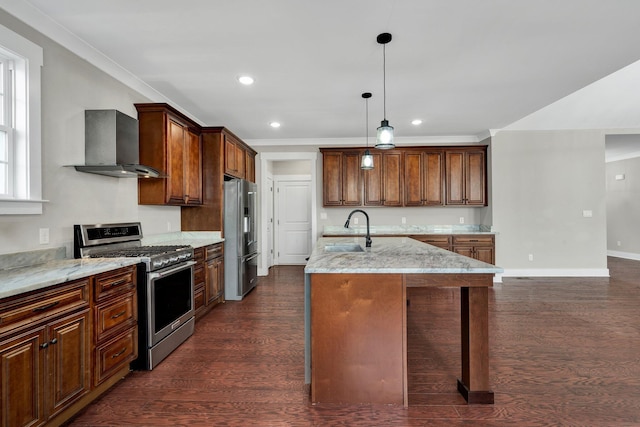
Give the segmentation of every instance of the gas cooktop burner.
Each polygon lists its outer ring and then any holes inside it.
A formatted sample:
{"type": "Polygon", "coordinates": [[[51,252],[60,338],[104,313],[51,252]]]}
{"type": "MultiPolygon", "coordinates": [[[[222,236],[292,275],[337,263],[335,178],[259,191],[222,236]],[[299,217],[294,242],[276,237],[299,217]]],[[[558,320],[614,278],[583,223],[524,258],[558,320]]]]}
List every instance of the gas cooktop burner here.
{"type": "Polygon", "coordinates": [[[184,245],[166,245],[164,246],[143,246],[127,248],[122,248],[111,250],[107,250],[95,252],[88,256],[92,258],[109,257],[149,257],[157,255],[169,254],[186,249],[190,249],[190,246],[184,245]]]}

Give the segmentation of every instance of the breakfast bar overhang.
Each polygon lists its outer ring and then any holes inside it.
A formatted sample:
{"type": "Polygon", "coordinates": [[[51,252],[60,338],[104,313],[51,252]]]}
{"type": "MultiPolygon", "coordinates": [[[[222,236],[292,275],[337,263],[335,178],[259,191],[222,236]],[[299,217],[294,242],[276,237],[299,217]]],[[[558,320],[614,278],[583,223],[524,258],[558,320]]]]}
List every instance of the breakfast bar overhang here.
{"type": "Polygon", "coordinates": [[[405,237],[383,237],[375,239],[371,248],[364,249],[364,239],[352,238],[320,238],[305,268],[305,383],[310,385],[311,403],[371,403],[408,405],[407,380],[407,307],[406,290],[410,287],[460,287],[461,313],[461,374],[457,381],[457,389],[469,403],[493,404],[494,397],[489,385],[489,355],[488,288],[492,286],[494,274],[503,272],[501,268],[405,237]]]}

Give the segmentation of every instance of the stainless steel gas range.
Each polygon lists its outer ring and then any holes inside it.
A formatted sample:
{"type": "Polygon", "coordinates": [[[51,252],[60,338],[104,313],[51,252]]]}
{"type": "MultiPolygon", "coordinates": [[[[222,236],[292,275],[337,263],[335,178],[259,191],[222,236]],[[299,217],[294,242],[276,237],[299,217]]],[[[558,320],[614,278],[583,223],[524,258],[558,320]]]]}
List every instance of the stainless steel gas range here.
{"type": "Polygon", "coordinates": [[[91,257],[96,258],[131,257],[139,258],[137,292],[138,296],[139,358],[131,364],[133,369],[151,370],[192,334],[194,330],[193,269],[193,248],[185,245],[157,246],[142,246],[141,241],[143,236],[140,223],[130,223],[81,225],[74,225],[74,258],[91,257]]]}

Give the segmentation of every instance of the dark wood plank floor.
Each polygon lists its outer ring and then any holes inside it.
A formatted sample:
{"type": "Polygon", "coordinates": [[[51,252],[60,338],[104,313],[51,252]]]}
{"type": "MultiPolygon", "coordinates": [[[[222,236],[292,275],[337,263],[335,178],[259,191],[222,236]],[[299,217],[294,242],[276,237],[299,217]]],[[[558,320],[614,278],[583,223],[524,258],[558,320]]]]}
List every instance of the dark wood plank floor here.
{"type": "Polygon", "coordinates": [[[72,421],[71,426],[495,426],[640,426],[640,262],[609,258],[610,278],[507,279],[490,290],[490,329],[491,381],[495,396],[495,405],[469,405],[456,393],[456,379],[460,374],[459,301],[458,290],[409,290],[408,341],[410,407],[363,405],[341,406],[310,404],[304,383],[303,314],[303,269],[296,266],[275,267],[242,302],[229,302],[215,309],[197,324],[195,334],[152,372],[134,372],[72,421]]]}

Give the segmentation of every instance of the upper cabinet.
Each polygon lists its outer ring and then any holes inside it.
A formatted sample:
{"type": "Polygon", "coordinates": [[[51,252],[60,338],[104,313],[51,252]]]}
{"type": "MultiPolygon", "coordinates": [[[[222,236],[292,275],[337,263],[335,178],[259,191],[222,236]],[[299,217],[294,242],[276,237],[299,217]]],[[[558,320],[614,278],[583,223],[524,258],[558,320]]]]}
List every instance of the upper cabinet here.
{"type": "Polygon", "coordinates": [[[373,169],[363,171],[364,177],[364,206],[402,206],[403,200],[402,151],[398,150],[390,150],[373,153],[374,165],[373,169]]]}
{"type": "Polygon", "coordinates": [[[446,204],[450,205],[487,206],[486,193],[486,150],[474,149],[467,149],[463,150],[447,150],[446,155],[446,204]]]}
{"type": "Polygon", "coordinates": [[[323,156],[323,206],[362,206],[362,193],[360,160],[360,151],[351,150],[345,151],[338,151],[321,149],[323,156]]]}
{"type": "Polygon", "coordinates": [[[160,103],[155,104],[134,104],[138,111],[139,131],[139,142],[140,162],[166,173],[167,178],[142,178],[138,179],[140,204],[189,206],[202,204],[202,167],[200,127],[195,123],[169,105],[160,103]]]}
{"type": "Polygon", "coordinates": [[[256,152],[247,145],[232,133],[225,129],[222,133],[224,144],[224,174],[236,178],[245,179],[255,183],[255,160],[256,152]]]}
{"type": "Polygon", "coordinates": [[[444,151],[440,149],[421,149],[411,150],[407,149],[404,153],[404,183],[404,206],[439,206],[444,205],[444,151]]]}
{"type": "Polygon", "coordinates": [[[323,206],[454,206],[458,205],[475,206],[486,206],[486,146],[430,146],[399,148],[388,150],[371,150],[374,161],[374,169],[364,171],[360,169],[360,160],[364,150],[351,148],[344,149],[334,148],[322,148],[323,160],[323,206]]]}

